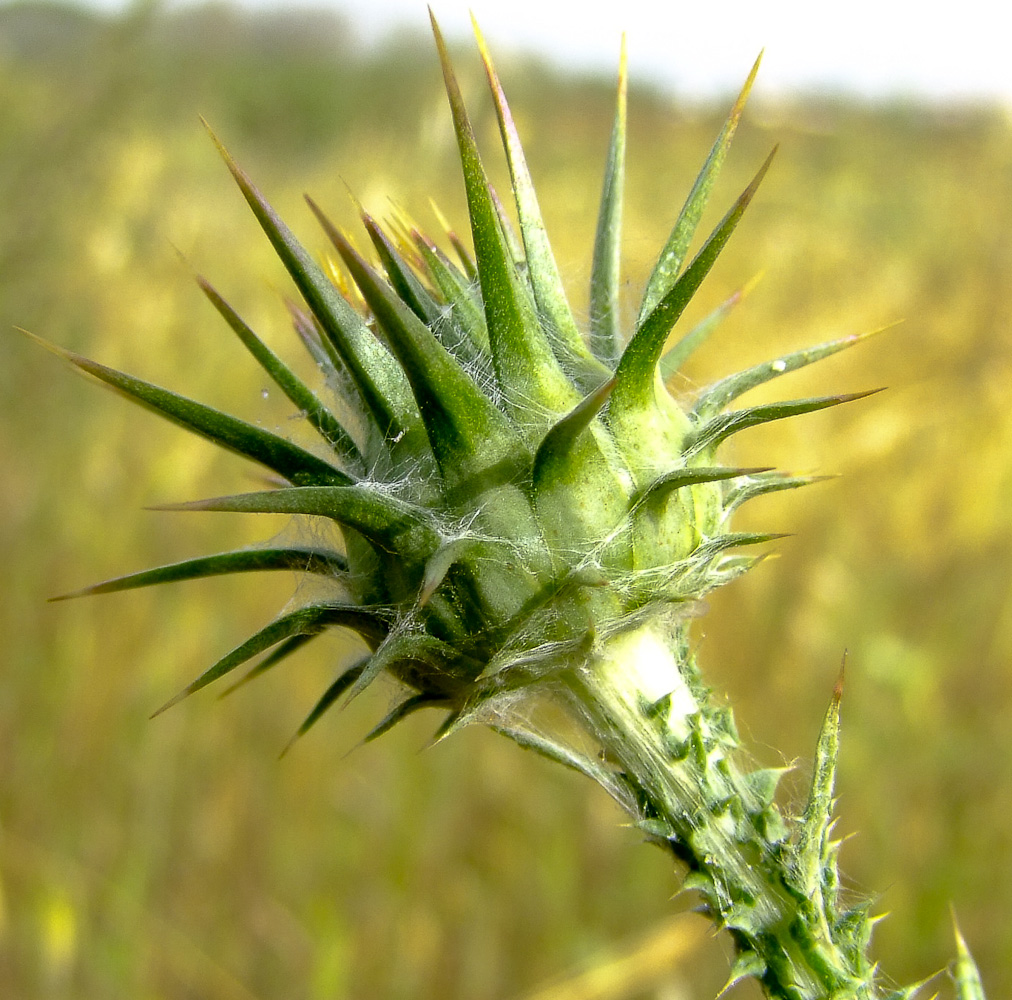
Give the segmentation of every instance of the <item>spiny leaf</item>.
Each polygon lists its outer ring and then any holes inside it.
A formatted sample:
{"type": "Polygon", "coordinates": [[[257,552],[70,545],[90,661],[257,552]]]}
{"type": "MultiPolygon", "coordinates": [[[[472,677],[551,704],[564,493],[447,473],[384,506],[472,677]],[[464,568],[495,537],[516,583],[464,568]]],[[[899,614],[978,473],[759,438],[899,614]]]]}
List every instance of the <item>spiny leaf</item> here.
{"type": "Polygon", "coordinates": [[[435,708],[449,708],[449,702],[438,696],[428,693],[418,693],[407,698],[396,706],[363,738],[363,742],[370,742],[384,734],[394,727],[399,722],[420,709],[428,707],[435,708]]]}
{"type": "Polygon", "coordinates": [[[672,837],[677,836],[671,825],[663,820],[650,817],[640,819],[633,824],[635,828],[641,831],[645,834],[648,841],[663,846],[669,844],[672,837]]]}
{"type": "Polygon", "coordinates": [[[345,367],[330,341],[322,336],[315,319],[292,300],[286,297],[285,303],[295,331],[318,368],[326,375],[333,378],[345,367]]]}
{"type": "Polygon", "coordinates": [[[321,603],[304,607],[280,617],[224,656],[182,691],[153,713],[152,718],[164,712],[185,698],[205,687],[272,646],[297,635],[315,634],[329,627],[340,626],[349,628],[357,632],[371,645],[377,645],[388,631],[388,622],[375,611],[352,605],[332,603],[321,603]]]}
{"type": "Polygon", "coordinates": [[[310,205],[325,228],[376,318],[383,328],[409,379],[434,453],[446,480],[451,487],[461,479],[514,453],[522,444],[506,418],[439,342],[428,327],[397,297],[310,200],[310,205]]]}
{"type": "Polygon", "coordinates": [[[838,477],[831,475],[792,475],[781,472],[770,471],[766,473],[760,473],[729,491],[724,500],[724,515],[725,519],[736,509],[748,501],[767,494],[802,487],[807,485],[830,480],[838,477]]]}
{"type": "Polygon", "coordinates": [[[982,982],[979,971],[958,925],[953,911],[952,919],[957,954],[951,973],[956,989],[957,1000],[986,1000],[982,982]]]}
{"type": "Polygon", "coordinates": [[[415,244],[415,234],[421,228],[401,204],[391,201],[391,210],[384,220],[383,225],[378,227],[385,234],[387,242],[394,246],[407,267],[420,279],[424,270],[423,261],[415,244]]]}
{"type": "Polygon", "coordinates": [[[718,554],[735,547],[756,545],[791,537],[789,533],[769,532],[729,532],[704,541],[699,544],[690,557],[692,561],[706,561],[718,554]]]}
{"type": "Polygon", "coordinates": [[[670,492],[684,487],[754,475],[771,471],[767,468],[692,467],[673,470],[660,476],[633,500],[634,505],[661,498],[670,492]]]}
{"type": "MultiPolygon", "coordinates": [[[[475,704],[486,701],[493,695],[526,687],[539,680],[588,660],[597,637],[593,628],[588,628],[582,635],[544,643],[536,648],[512,644],[508,640],[501,642],[496,653],[485,663],[477,679],[490,682],[475,704]]],[[[532,623],[550,621],[552,606],[567,593],[582,586],[579,578],[583,574],[575,574],[571,580],[550,585],[501,631],[504,636],[514,635],[523,627],[529,628],[528,635],[536,633],[530,627],[532,623]]]]}
{"type": "MultiPolygon", "coordinates": [[[[434,746],[467,726],[475,724],[488,724],[494,727],[494,720],[500,716],[500,707],[496,703],[497,698],[508,688],[495,684],[476,688],[469,696],[464,704],[451,709],[433,735],[430,745],[434,746]]],[[[516,686],[521,686],[522,682],[517,682],[516,686]]]]}
{"type": "MultiPolygon", "coordinates": [[[[936,977],[937,973],[909,986],[898,989],[886,995],[885,1000],[913,1000],[930,981],[936,977]]],[[[933,994],[929,1000],[937,1000],[937,994],[933,994]]],[[[964,1000],[958,996],[957,1000],[964,1000]]]]}
{"type": "Polygon", "coordinates": [[[361,674],[369,658],[367,657],[360,660],[342,672],[328,687],[282,752],[280,756],[284,757],[294,745],[351,686],[361,674]]]}
{"type": "Polygon", "coordinates": [[[475,286],[460,273],[437,247],[416,231],[413,235],[433,282],[450,308],[450,319],[456,328],[464,334],[455,348],[446,343],[446,336],[441,338],[448,348],[465,364],[478,363],[484,370],[490,363],[488,333],[481,301],[474,291],[475,286]]]}
{"type": "Polygon", "coordinates": [[[492,356],[499,382],[512,416],[522,426],[527,424],[542,406],[560,413],[576,402],[576,394],[563,372],[537,319],[535,305],[516,268],[478,152],[475,138],[441,33],[430,10],[431,21],[457,137],[492,356]]]}
{"type": "MultiPolygon", "coordinates": [[[[440,306],[419,280],[387,236],[376,222],[368,213],[362,212],[360,216],[387,275],[388,280],[399,297],[415,314],[424,323],[430,326],[435,323],[442,311],[440,306]]],[[[314,203],[307,196],[307,201],[315,212],[319,212],[314,203]]],[[[325,224],[327,229],[333,228],[329,221],[325,224]]]]}
{"type": "Polygon", "coordinates": [[[347,572],[347,563],[343,555],[323,549],[302,547],[246,549],[190,559],[126,575],[105,581],[49,599],[55,601],[83,596],[114,592],[171,582],[252,571],[273,570],[287,570],[315,573],[336,577],[347,572]]]}
{"type": "Polygon", "coordinates": [[[622,36],[615,117],[608,153],[593,254],[590,296],[590,346],[593,353],[612,370],[619,356],[621,345],[619,288],[620,284],[622,203],[624,187],[627,116],[627,72],[625,35],[622,36]]]}
{"type": "Polygon", "coordinates": [[[615,379],[609,379],[587,395],[580,403],[558,421],[547,431],[538,448],[533,461],[532,477],[536,489],[546,477],[551,478],[559,462],[563,461],[574,443],[595,418],[608,399],[615,386],[615,379]]]}
{"type": "Polygon", "coordinates": [[[852,954],[863,959],[870,945],[876,925],[886,918],[886,914],[872,915],[872,909],[876,904],[872,901],[863,901],[843,912],[833,923],[831,930],[833,937],[837,941],[852,954]]]}
{"type": "Polygon", "coordinates": [[[177,511],[209,511],[313,515],[327,517],[360,533],[386,551],[414,559],[423,559],[438,546],[439,535],[419,508],[388,495],[362,486],[289,488],[226,496],[182,503],[157,505],[151,509],[177,511]]]}
{"type": "MultiPolygon", "coordinates": [[[[520,139],[510,109],[487,47],[473,14],[472,23],[495,103],[504,148],[510,172],[528,273],[540,314],[546,317],[568,354],[586,359],[590,357],[569,306],[548,237],[520,139]]],[[[607,373],[602,369],[602,377],[607,373]]]]}
{"type": "Polygon", "coordinates": [[[418,600],[419,606],[425,606],[442,583],[450,569],[455,564],[475,558],[493,559],[502,557],[501,547],[490,539],[467,536],[453,539],[442,545],[426,562],[422,586],[419,591],[418,600]]]}
{"type": "Polygon", "coordinates": [[[833,796],[837,763],[839,752],[840,706],[842,698],[846,653],[822,727],[818,741],[808,802],[802,816],[795,848],[795,876],[799,882],[797,888],[809,898],[821,900],[821,875],[825,843],[832,820],[834,800],[833,796]]]}
{"type": "Polygon", "coordinates": [[[340,458],[361,474],[365,472],[365,462],[355,443],[337,419],[308,387],[270,350],[232,308],[204,278],[198,276],[197,281],[204,293],[251,353],[290,400],[336,452],[340,458]]]}
{"type": "Polygon", "coordinates": [[[694,891],[702,893],[705,896],[713,896],[715,888],[712,875],[703,870],[691,870],[683,877],[679,893],[686,891],[694,891]]]}
{"type": "Polygon", "coordinates": [[[797,370],[840,352],[861,342],[881,331],[852,335],[819,345],[786,354],[779,358],[756,365],[721,380],[706,389],[694,407],[693,413],[699,419],[705,419],[720,411],[731,402],[746,392],[780,376],[797,370]]]}
{"type": "Polygon", "coordinates": [[[457,659],[457,654],[453,647],[426,633],[415,631],[399,631],[390,633],[376,650],[349,690],[348,701],[354,699],[385,670],[398,678],[411,667],[420,667],[434,676],[446,671],[446,665],[457,659]]]}
{"type": "Polygon", "coordinates": [[[713,589],[735,581],[746,573],[771,557],[772,553],[767,552],[752,556],[744,556],[739,554],[721,557],[709,568],[709,574],[714,584],[713,589]]]}
{"type": "Polygon", "coordinates": [[[443,721],[433,734],[430,745],[435,745],[443,741],[449,736],[470,724],[473,718],[472,714],[462,709],[454,709],[449,711],[443,721]]]}
{"type": "Polygon", "coordinates": [[[732,435],[745,429],[773,421],[828,408],[867,397],[883,389],[875,389],[859,392],[766,404],[715,416],[693,432],[686,448],[689,455],[706,449],[712,452],[718,445],[732,435]]]}
{"type": "Polygon", "coordinates": [[[736,306],[748,295],[761,278],[761,273],[736,291],[678,340],[673,347],[666,351],[659,362],[659,371],[661,379],[666,383],[677,374],[688,359],[710,336],[719,326],[731,311],[736,306]]]}
{"type": "Polygon", "coordinates": [[[769,167],[776,152],[775,147],[751,182],[714,231],[685,271],[640,324],[623,353],[617,371],[619,382],[612,403],[613,407],[639,409],[649,404],[659,361],[669,333],[719,256],[756,192],[769,167]]]}
{"type": "Polygon", "coordinates": [[[759,54],[741,91],[690,192],[665,246],[646,285],[637,323],[641,324],[670,290],[678,276],[697,226],[734,135],[761,63],[762,53],[759,54]]]}
{"type": "Polygon", "coordinates": [[[434,200],[430,199],[430,206],[433,212],[454,249],[457,254],[468,280],[473,283],[478,283],[478,275],[476,262],[456,232],[443,214],[434,200]]]}
{"type": "Polygon", "coordinates": [[[572,750],[557,742],[540,735],[528,729],[494,723],[489,726],[494,731],[508,738],[523,748],[532,750],[547,759],[560,764],[590,778],[611,793],[621,803],[632,807],[632,802],[613,773],[590,757],[572,750]]]}
{"type": "Polygon", "coordinates": [[[141,405],[226,449],[258,462],[293,483],[315,483],[348,484],[351,480],[349,476],[311,453],[276,435],[198,402],[80,356],[28,334],[33,340],[67,360],[82,371],[96,378],[141,405]]]}
{"type": "Polygon", "coordinates": [[[717,995],[718,1000],[739,982],[747,978],[761,979],[767,969],[766,963],[758,953],[751,949],[746,949],[737,956],[730,972],[728,980],[717,995]]]}
{"type": "Polygon", "coordinates": [[[505,244],[521,289],[533,295],[526,264],[524,249],[515,231],[506,209],[495,188],[491,183],[487,181],[488,191],[505,244]]]}
{"type": "Polygon", "coordinates": [[[747,773],[742,779],[748,791],[749,797],[754,800],[760,809],[765,809],[772,805],[776,795],[776,788],[784,774],[788,773],[793,768],[787,767],[761,767],[747,773]]]}
{"type": "Polygon", "coordinates": [[[370,332],[361,318],[344,299],[324,272],[306,251],[208,127],[211,136],[251,209],[325,333],[341,357],[365,405],[383,436],[389,440],[391,450],[416,459],[428,451],[421,421],[407,382],[395,360],[370,332]]]}
{"type": "Polygon", "coordinates": [[[266,656],[258,662],[239,679],[224,689],[218,698],[225,698],[263,674],[296,652],[317,637],[320,632],[295,635],[280,643],[266,656]]]}

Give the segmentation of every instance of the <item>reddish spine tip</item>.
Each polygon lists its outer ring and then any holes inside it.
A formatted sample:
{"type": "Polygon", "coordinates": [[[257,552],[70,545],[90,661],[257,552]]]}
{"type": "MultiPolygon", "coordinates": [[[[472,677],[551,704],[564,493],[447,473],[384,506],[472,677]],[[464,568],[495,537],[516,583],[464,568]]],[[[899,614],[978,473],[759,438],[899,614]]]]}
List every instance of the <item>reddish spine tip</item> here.
{"type": "Polygon", "coordinates": [[[839,703],[842,698],[845,675],[845,669],[848,652],[845,648],[842,658],[838,677],[834,686],[833,697],[834,702],[839,703]]]}

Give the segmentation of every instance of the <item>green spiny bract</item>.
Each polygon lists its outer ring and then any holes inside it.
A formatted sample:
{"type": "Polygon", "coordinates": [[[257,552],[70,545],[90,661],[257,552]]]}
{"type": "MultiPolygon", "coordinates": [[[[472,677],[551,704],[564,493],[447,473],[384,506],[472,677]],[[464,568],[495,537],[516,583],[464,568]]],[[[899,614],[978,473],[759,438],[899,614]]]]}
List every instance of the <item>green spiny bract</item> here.
{"type": "Polygon", "coordinates": [[[329,403],[307,387],[202,278],[201,287],[223,318],[323,440],[314,451],[200,404],[74,355],[74,364],[145,406],[273,471],[285,484],[266,491],[175,505],[179,509],[318,515],[336,521],[344,539],[343,552],[309,545],[227,552],[122,577],[78,593],[96,593],[223,573],[294,568],[330,579],[334,596],[285,613],[218,661],[166,707],[264,654],[246,677],[263,673],[331,626],[357,632],[368,653],[337,676],[299,731],[384,672],[405,685],[406,697],[369,735],[377,735],[422,706],[446,709],[440,736],[474,719],[487,722],[519,742],[594,777],[634,814],[648,838],[667,846],[688,869],[685,885],[700,894],[704,911],[732,936],[738,954],[730,980],[752,975],[775,998],[884,998],[867,953],[873,920],[866,905],[842,906],[831,817],[839,721],[839,687],[824,722],[809,804],[797,821],[782,816],[774,801],[779,771],[742,771],[736,761],[738,739],[730,713],[709,695],[690,652],[687,623],[706,593],[740,575],[759,559],[748,549],[778,536],[733,532],[728,517],[744,501],[811,482],[813,477],[719,465],[719,445],[741,429],[853,400],[863,392],[728,409],[747,390],[857,343],[855,336],[778,358],[720,380],[684,408],[664,384],[736,299],[665,349],[672,329],[740,220],[770,164],[768,160],[690,262],[686,253],[747,99],[758,61],[717,139],[646,285],[634,330],[626,337],[619,326],[619,239],[625,135],[625,55],[592,263],[590,336],[584,339],[567,304],[512,117],[480,34],[479,43],[497,111],[515,201],[518,236],[486,179],[468,117],[439,32],[433,23],[464,173],[474,257],[451,231],[458,264],[400,216],[386,227],[362,214],[378,265],[364,258],[310,201],[345,268],[338,284],[307,252],[223,148],[230,171],[306,302],[292,308],[296,331],[340,398],[329,403]],[[522,722],[511,706],[533,694],[550,696],[570,709],[601,752],[588,755],[522,722]]]}

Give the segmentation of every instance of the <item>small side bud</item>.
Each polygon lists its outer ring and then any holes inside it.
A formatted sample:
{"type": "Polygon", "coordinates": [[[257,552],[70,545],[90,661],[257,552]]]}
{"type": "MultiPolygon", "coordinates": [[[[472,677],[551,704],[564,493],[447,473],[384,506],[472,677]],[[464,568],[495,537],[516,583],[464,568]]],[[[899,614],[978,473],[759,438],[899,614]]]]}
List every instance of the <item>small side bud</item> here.
{"type": "Polygon", "coordinates": [[[832,822],[834,799],[833,795],[839,746],[840,711],[846,655],[845,651],[831,701],[822,726],[816,750],[811,790],[803,816],[796,846],[796,876],[799,890],[811,898],[821,893],[821,875],[825,845],[832,822]]]}

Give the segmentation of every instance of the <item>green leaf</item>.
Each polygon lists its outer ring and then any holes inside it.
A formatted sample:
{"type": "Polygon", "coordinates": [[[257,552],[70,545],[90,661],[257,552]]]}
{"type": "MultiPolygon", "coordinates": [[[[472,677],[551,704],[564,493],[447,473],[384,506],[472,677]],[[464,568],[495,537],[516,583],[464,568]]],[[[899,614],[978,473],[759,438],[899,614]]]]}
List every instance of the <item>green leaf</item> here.
{"type": "MultiPolygon", "coordinates": [[[[486,702],[496,695],[526,687],[562,670],[575,669],[577,664],[588,662],[596,639],[595,629],[589,628],[581,635],[551,641],[547,639],[535,648],[506,640],[499,643],[497,652],[485,662],[477,679],[487,682],[483,690],[467,711],[472,715],[486,702]]],[[[515,636],[523,628],[527,628],[527,637],[538,632],[532,625],[543,624],[545,634],[551,629],[552,607],[567,591],[571,593],[581,585],[577,577],[583,574],[575,574],[571,579],[550,585],[528,603],[528,607],[500,632],[505,636],[515,636]]]]}
{"type": "Polygon", "coordinates": [[[882,390],[875,389],[861,392],[803,399],[762,405],[715,416],[691,433],[691,440],[686,445],[686,454],[694,454],[706,449],[711,451],[730,436],[745,429],[773,421],[828,408],[867,397],[882,390]]]}
{"type": "MultiPolygon", "coordinates": [[[[427,676],[437,677],[441,675],[450,686],[461,683],[446,666],[459,658],[455,649],[451,646],[424,632],[400,631],[390,633],[364,666],[363,670],[349,690],[348,701],[354,699],[385,670],[398,679],[403,679],[405,674],[419,669],[427,676]]],[[[442,696],[444,692],[433,692],[442,696]]]]}
{"type": "Polygon", "coordinates": [[[328,687],[282,752],[280,756],[284,757],[290,750],[297,740],[304,736],[333,704],[348,690],[361,674],[369,658],[367,657],[360,660],[342,672],[332,684],[328,687]]]}
{"type": "Polygon", "coordinates": [[[612,407],[631,410],[641,409],[649,405],[660,358],[669,333],[719,256],[756,192],[769,167],[776,152],[775,147],[758,172],[685,271],[640,324],[623,353],[617,369],[618,384],[612,402],[612,407]]]}
{"type": "Polygon", "coordinates": [[[756,474],[747,481],[729,491],[723,505],[725,518],[742,504],[758,497],[771,493],[798,488],[803,486],[836,478],[832,475],[791,475],[783,472],[771,471],[766,473],[756,474]]]}
{"type": "Polygon", "coordinates": [[[530,479],[541,534],[552,553],[556,572],[565,572],[577,561],[587,557],[596,564],[607,563],[610,569],[625,564],[631,553],[625,540],[617,540],[622,533],[615,530],[624,520],[628,507],[628,483],[611,439],[598,417],[614,387],[614,379],[609,379],[587,395],[579,404],[555,423],[544,436],[534,457],[530,479]]]}
{"type": "Polygon", "coordinates": [[[313,515],[327,517],[360,533],[380,548],[392,554],[398,554],[413,561],[424,560],[439,544],[439,534],[429,523],[424,510],[381,492],[362,486],[289,488],[226,496],[182,503],[157,505],[151,509],[177,511],[209,511],[313,515]]]}
{"type": "Polygon", "coordinates": [[[530,284],[525,257],[524,249],[514,229],[506,208],[492,184],[486,180],[488,192],[499,226],[502,235],[520,287],[528,296],[533,294],[533,290],[530,284]]]}
{"type": "Polygon", "coordinates": [[[628,801],[631,808],[633,804],[627,793],[623,794],[621,787],[614,774],[605,767],[586,755],[576,752],[553,740],[547,738],[527,729],[493,723],[490,728],[513,741],[522,748],[532,750],[547,759],[560,764],[588,777],[610,792],[620,801],[628,801]]]}
{"type": "Polygon", "coordinates": [[[501,559],[503,555],[502,546],[487,538],[467,536],[453,539],[445,543],[430,557],[426,563],[422,585],[419,591],[418,602],[420,606],[425,606],[440,586],[453,565],[473,559],[501,559]]]}
{"type": "Polygon", "coordinates": [[[330,341],[324,338],[314,318],[291,299],[285,298],[285,306],[288,311],[295,331],[320,371],[330,378],[334,378],[344,369],[344,365],[330,341]]]}
{"type": "Polygon", "coordinates": [[[665,352],[659,363],[659,370],[662,381],[667,382],[678,373],[690,356],[705,342],[724,320],[734,307],[738,305],[755,286],[762,275],[758,275],[748,283],[736,291],[678,340],[675,345],[665,352]]]}
{"type": "Polygon", "coordinates": [[[534,301],[518,271],[480,160],[475,139],[441,33],[430,10],[430,16],[457,138],[463,172],[479,278],[494,366],[511,416],[523,428],[533,420],[540,424],[540,411],[563,412],[578,401],[576,393],[560,367],[537,317],[534,301]]]}
{"type": "Polygon", "coordinates": [[[635,498],[633,505],[637,506],[641,503],[660,499],[675,490],[690,486],[753,475],[771,470],[766,468],[693,467],[676,469],[661,475],[635,498]]]}
{"type": "Polygon", "coordinates": [[[251,209],[308,305],[343,362],[366,408],[394,454],[400,454],[417,462],[428,450],[423,427],[407,382],[396,361],[371,333],[364,322],[278,216],[242,169],[238,166],[208,127],[211,136],[251,209]]]}
{"type": "MultiPolygon", "coordinates": [[[[496,108],[502,140],[510,172],[528,273],[540,316],[547,318],[564,351],[563,358],[568,355],[589,360],[593,358],[587,350],[569,306],[548,237],[518,132],[504,92],[484,39],[472,14],[472,23],[496,108]]],[[[607,371],[602,368],[599,376],[606,377],[607,371]]]]}
{"type": "Polygon", "coordinates": [[[663,846],[669,845],[672,838],[677,836],[672,826],[664,820],[649,817],[640,819],[633,826],[645,834],[648,842],[663,846]]]}
{"type": "Polygon", "coordinates": [[[619,291],[620,284],[622,203],[624,188],[627,116],[627,72],[625,35],[623,35],[620,55],[616,109],[606,166],[593,254],[590,296],[590,346],[593,353],[613,371],[621,350],[620,310],[619,291]]]}
{"type": "Polygon", "coordinates": [[[398,723],[416,711],[425,707],[438,708],[450,708],[450,703],[439,696],[429,693],[418,693],[407,698],[394,707],[364,738],[362,742],[370,742],[389,731],[398,723]]]}
{"type": "Polygon", "coordinates": [[[341,626],[357,631],[369,645],[377,645],[386,634],[389,626],[386,620],[375,611],[354,605],[331,603],[321,603],[304,607],[280,617],[248,639],[223,657],[178,694],[153,713],[152,718],[164,712],[191,694],[195,693],[267,649],[296,635],[312,635],[330,627],[341,626]]]}
{"type": "Polygon", "coordinates": [[[843,663],[824,719],[816,750],[811,787],[807,804],[801,819],[795,844],[793,874],[798,890],[818,904],[821,910],[822,896],[821,877],[825,847],[833,816],[835,775],[839,753],[840,715],[844,676],[843,663]]]}
{"type": "Polygon", "coordinates": [[[413,235],[433,282],[450,308],[450,316],[455,328],[463,332],[469,346],[465,346],[464,337],[460,337],[456,347],[450,346],[444,334],[440,339],[458,358],[462,364],[478,364],[483,370],[490,366],[488,333],[481,300],[475,292],[476,287],[453,265],[437,247],[416,231],[413,235]]]}
{"type": "Polygon", "coordinates": [[[757,769],[742,775],[742,781],[747,791],[752,808],[766,809],[773,804],[779,783],[783,776],[791,771],[790,767],[757,769]]]}
{"type": "Polygon", "coordinates": [[[385,332],[409,379],[435,456],[445,479],[451,488],[467,477],[522,450],[522,443],[504,414],[497,408],[436,338],[432,332],[391,290],[332,226],[328,232],[360,291],[385,332]]]}
{"type": "Polygon", "coordinates": [[[694,407],[693,413],[698,418],[705,419],[717,413],[735,399],[754,388],[783,375],[800,369],[855,345],[881,331],[873,331],[865,334],[852,335],[819,345],[786,354],[779,358],[756,365],[721,380],[706,389],[694,407]]]}
{"type": "Polygon", "coordinates": [[[471,281],[477,283],[479,279],[477,264],[458,234],[450,230],[447,235],[450,241],[455,250],[465,272],[471,281]]]}
{"type": "Polygon", "coordinates": [[[226,449],[251,459],[271,469],[292,483],[313,483],[347,484],[352,482],[349,476],[311,453],[276,435],[210,407],[57,347],[29,334],[37,342],[70,362],[82,371],[98,379],[137,403],[226,449]]]}
{"type": "Polygon", "coordinates": [[[690,560],[694,562],[707,562],[715,556],[733,548],[763,544],[791,537],[789,533],[763,532],[727,532],[700,543],[691,555],[690,560]]]}
{"type": "Polygon", "coordinates": [[[712,586],[708,586],[708,590],[713,590],[735,581],[769,558],[771,553],[762,553],[755,556],[733,555],[724,555],[707,569],[708,580],[712,582],[712,586]]]}
{"type": "MultiPolygon", "coordinates": [[[[885,996],[884,1000],[913,1000],[924,988],[934,978],[937,973],[909,986],[898,989],[889,993],[885,996]]],[[[957,1000],[963,1000],[962,997],[957,996],[957,1000]]],[[[933,996],[930,1000],[935,1000],[933,996]]]]}
{"type": "MultiPolygon", "coordinates": [[[[385,233],[371,216],[363,211],[361,217],[389,281],[397,295],[415,314],[422,322],[431,327],[441,315],[441,307],[419,280],[385,233]]],[[[308,197],[309,205],[320,218],[323,214],[308,197]]],[[[338,232],[327,219],[324,226],[329,231],[338,232]]]]}
{"type": "Polygon", "coordinates": [[[952,920],[957,952],[957,956],[952,969],[952,976],[956,989],[957,1000],[986,1000],[981,977],[976,964],[969,950],[953,913],[952,920]]]}
{"type": "Polygon", "coordinates": [[[680,271],[699,221],[734,135],[758,71],[762,57],[760,53],[741,91],[690,192],[665,246],[646,285],[637,321],[640,326],[672,288],[680,271]]]}
{"type": "Polygon", "coordinates": [[[761,979],[767,970],[766,962],[757,952],[751,949],[746,949],[738,954],[731,969],[728,980],[718,994],[720,998],[739,982],[747,978],[761,979]]]}
{"type": "MultiPolygon", "coordinates": [[[[403,238],[415,244],[419,254],[418,265],[425,265],[434,282],[435,297],[423,284],[403,259],[387,235],[373,219],[363,212],[362,217],[392,286],[397,295],[433,333],[439,341],[465,369],[491,372],[487,332],[480,299],[475,294],[476,285],[468,279],[403,218],[395,218],[395,225],[406,230],[403,238]],[[444,303],[450,303],[449,316],[444,303]]],[[[351,245],[308,196],[307,201],[334,245],[339,249],[341,242],[351,245]]]]}
{"type": "Polygon", "coordinates": [[[431,745],[437,744],[451,735],[473,722],[474,713],[463,709],[454,709],[449,712],[432,737],[431,745]]]}
{"type": "Polygon", "coordinates": [[[590,425],[607,401],[615,386],[615,380],[610,378],[589,394],[567,414],[559,419],[546,433],[538,448],[533,461],[532,478],[536,489],[546,478],[551,479],[557,470],[559,463],[564,462],[574,443],[590,425]]]}
{"type": "Polygon", "coordinates": [[[198,276],[197,281],[204,293],[251,353],[272,379],[339,456],[360,474],[365,472],[365,462],[355,443],[337,419],[318,398],[257,336],[243,320],[204,278],[198,276]]]}
{"type": "Polygon", "coordinates": [[[468,281],[477,285],[479,280],[476,263],[468,249],[438,207],[434,200],[430,199],[430,206],[438,220],[455,251],[468,281]]]}
{"type": "Polygon", "coordinates": [[[278,644],[272,651],[249,670],[240,678],[222,691],[218,698],[224,698],[263,674],[296,652],[317,637],[320,633],[296,635],[278,644]]]}
{"type": "Polygon", "coordinates": [[[315,573],[335,577],[347,573],[347,564],[343,555],[323,549],[299,547],[246,549],[190,559],[126,575],[105,581],[49,599],[55,601],[90,595],[114,592],[171,582],[253,571],[280,570],[315,573]]]}

